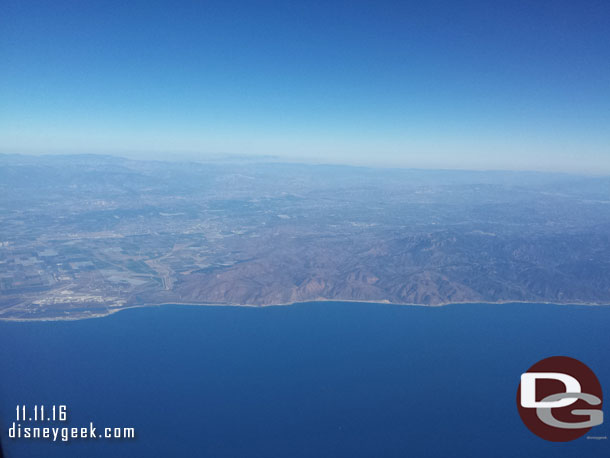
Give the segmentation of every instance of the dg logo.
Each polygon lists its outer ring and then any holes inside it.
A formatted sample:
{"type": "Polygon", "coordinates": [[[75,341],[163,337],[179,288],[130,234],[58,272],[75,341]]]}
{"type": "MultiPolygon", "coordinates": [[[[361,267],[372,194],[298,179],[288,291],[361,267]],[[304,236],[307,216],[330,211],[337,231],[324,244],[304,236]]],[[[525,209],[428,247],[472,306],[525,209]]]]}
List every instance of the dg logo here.
{"type": "Polygon", "coordinates": [[[576,439],[587,433],[590,429],[603,423],[602,403],[603,399],[601,386],[596,376],[591,369],[578,360],[563,356],[555,356],[539,361],[522,374],[517,396],[517,407],[522,420],[533,433],[546,440],[557,442],[564,442],[576,439]]]}

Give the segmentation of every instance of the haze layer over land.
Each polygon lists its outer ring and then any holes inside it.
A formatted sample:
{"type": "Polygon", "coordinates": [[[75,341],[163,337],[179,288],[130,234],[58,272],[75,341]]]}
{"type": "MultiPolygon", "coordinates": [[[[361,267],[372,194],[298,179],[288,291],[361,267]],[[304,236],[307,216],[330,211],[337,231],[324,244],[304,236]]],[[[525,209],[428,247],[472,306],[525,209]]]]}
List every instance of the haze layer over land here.
{"type": "Polygon", "coordinates": [[[318,300],[367,301],[430,305],[458,302],[493,302],[516,301],[609,304],[610,296],[610,178],[560,174],[383,169],[275,163],[251,160],[178,163],[128,160],[109,156],[41,156],[1,155],[0,164],[0,319],[74,319],[108,314],[126,307],[167,303],[266,305],[318,300]]]}

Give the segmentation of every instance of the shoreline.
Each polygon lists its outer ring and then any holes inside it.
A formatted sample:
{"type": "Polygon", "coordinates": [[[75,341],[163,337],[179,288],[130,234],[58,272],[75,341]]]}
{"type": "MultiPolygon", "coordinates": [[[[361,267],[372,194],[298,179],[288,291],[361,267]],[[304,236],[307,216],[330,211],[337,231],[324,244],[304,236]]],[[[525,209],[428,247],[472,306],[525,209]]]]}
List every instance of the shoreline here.
{"type": "Polygon", "coordinates": [[[0,322],[43,322],[66,321],[76,321],[109,317],[119,312],[132,309],[168,306],[211,307],[238,307],[258,309],[272,307],[286,307],[295,305],[319,302],[346,303],[358,303],[388,305],[404,307],[420,307],[435,308],[453,305],[495,305],[518,304],[538,304],[571,307],[572,306],[597,307],[605,307],[610,306],[610,303],[563,303],[543,301],[504,300],[491,302],[481,301],[472,301],[446,302],[432,305],[428,304],[390,302],[389,300],[368,300],[334,299],[319,298],[309,300],[272,304],[249,304],[227,303],[191,303],[171,302],[155,304],[137,304],[118,308],[110,309],[104,312],[93,313],[86,315],[80,315],[60,317],[20,318],[0,317],[0,322]]]}

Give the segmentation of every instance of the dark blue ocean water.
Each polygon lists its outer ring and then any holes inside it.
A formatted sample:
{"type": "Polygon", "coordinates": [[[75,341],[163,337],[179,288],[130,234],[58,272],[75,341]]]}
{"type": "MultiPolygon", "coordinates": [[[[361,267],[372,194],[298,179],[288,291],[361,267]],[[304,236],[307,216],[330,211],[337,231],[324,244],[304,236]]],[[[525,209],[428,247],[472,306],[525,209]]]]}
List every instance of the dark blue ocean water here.
{"type": "MultiPolygon", "coordinates": [[[[215,457],[291,457],[610,457],[610,441],[579,439],[570,443],[549,443],[527,431],[517,412],[515,398],[520,375],[538,360],[555,354],[578,358],[595,371],[604,389],[610,387],[610,308],[519,304],[497,305],[460,305],[432,308],[350,303],[316,303],[263,309],[171,306],[128,310],[106,318],[69,322],[0,323],[0,420],[6,457],[215,457]],[[85,440],[66,444],[7,439],[7,429],[14,418],[16,404],[67,404],[70,427],[94,421],[98,426],[135,426],[138,438],[132,441],[85,440]]],[[[610,419],[589,434],[609,436],[610,419]]]]}

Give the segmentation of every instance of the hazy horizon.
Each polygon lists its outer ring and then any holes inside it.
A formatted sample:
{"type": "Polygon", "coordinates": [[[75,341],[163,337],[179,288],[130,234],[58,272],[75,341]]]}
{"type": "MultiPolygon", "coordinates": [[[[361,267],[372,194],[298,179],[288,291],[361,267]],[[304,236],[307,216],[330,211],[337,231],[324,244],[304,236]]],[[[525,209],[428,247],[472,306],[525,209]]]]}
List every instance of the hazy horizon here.
{"type": "Polygon", "coordinates": [[[226,153],[145,152],[105,151],[82,151],[22,152],[17,152],[0,150],[0,157],[13,155],[29,157],[99,156],[138,161],[155,161],[173,163],[229,163],[233,162],[285,164],[311,166],[325,166],[384,170],[383,169],[431,171],[497,173],[534,173],[591,177],[610,177],[610,171],[600,170],[573,170],[534,168],[502,168],[448,167],[441,164],[437,166],[430,166],[411,164],[397,165],[368,162],[356,163],[340,162],[329,160],[306,158],[293,158],[276,155],[226,153]]]}

